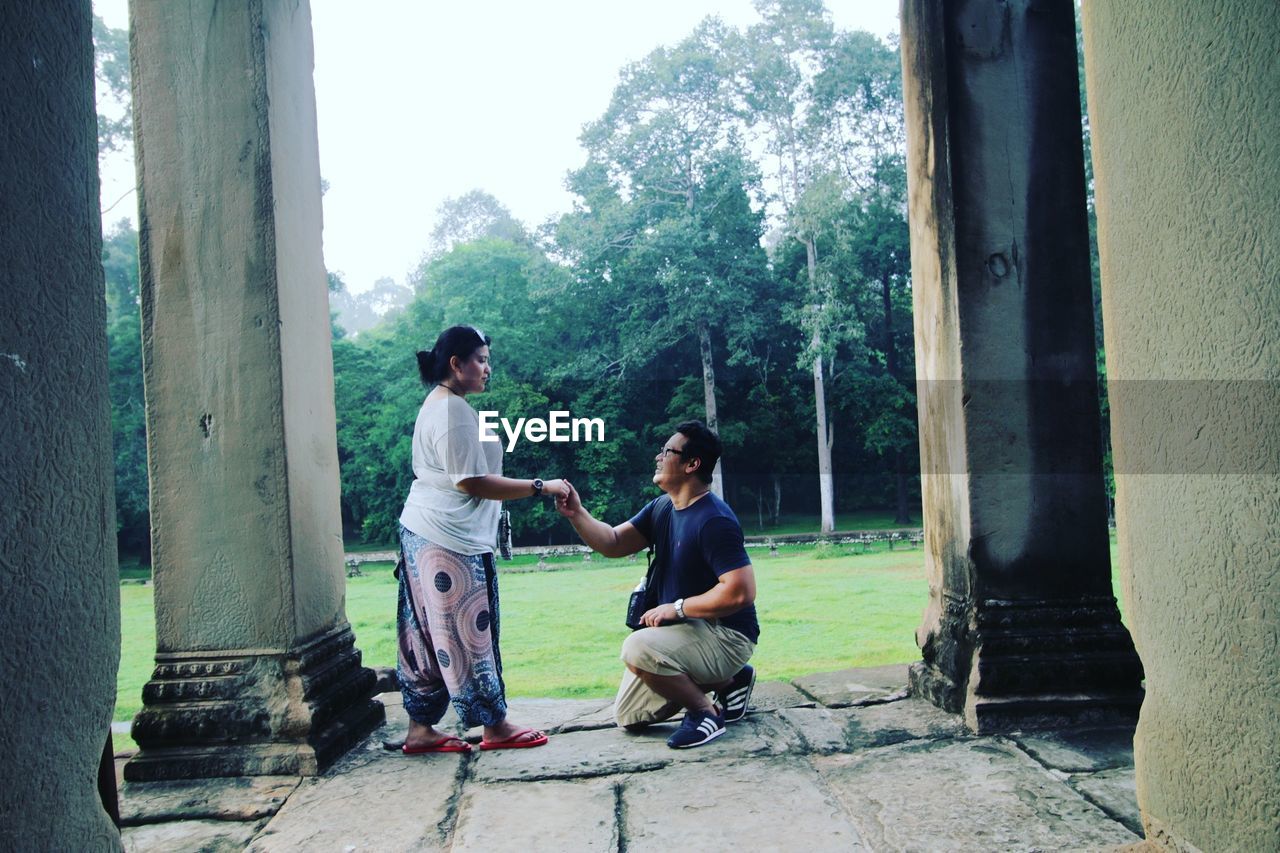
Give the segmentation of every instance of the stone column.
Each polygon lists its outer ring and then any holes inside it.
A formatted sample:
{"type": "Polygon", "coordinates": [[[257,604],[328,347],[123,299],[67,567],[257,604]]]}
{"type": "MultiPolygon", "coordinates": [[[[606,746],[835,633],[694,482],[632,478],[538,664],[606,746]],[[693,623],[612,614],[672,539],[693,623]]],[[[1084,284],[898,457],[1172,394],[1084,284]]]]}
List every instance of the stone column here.
{"type": "Polygon", "coordinates": [[[970,729],[981,732],[1133,720],[1141,703],[1141,667],[1112,595],[1098,405],[1073,13],[1071,0],[903,0],[902,36],[923,492],[930,601],[917,635],[923,658],[911,673],[914,692],[953,712],[963,712],[970,729]]]}
{"type": "Polygon", "coordinates": [[[1137,794],[1148,839],[1178,850],[1280,850],[1280,463],[1280,62],[1280,15],[1267,0],[1198,4],[1128,0],[1124,3],[1085,3],[1084,26],[1097,199],[1122,579],[1129,620],[1147,672],[1147,694],[1135,738],[1137,794]]]}
{"type": "Polygon", "coordinates": [[[106,309],[101,254],[90,0],[52,4],[6,3],[0,28],[0,75],[6,91],[0,102],[0,434],[0,616],[5,643],[0,662],[0,716],[4,727],[0,766],[0,850],[119,850],[120,839],[99,798],[95,780],[112,718],[120,645],[120,621],[107,364],[106,309]]]}
{"type": "Polygon", "coordinates": [[[142,752],[125,767],[129,780],[247,774],[316,773],[383,720],[382,707],[369,699],[376,679],[361,663],[345,613],[338,471],[326,277],[321,254],[321,208],[309,5],[295,0],[136,0],[131,5],[133,76],[139,189],[141,280],[157,637],[156,667],[132,730],[142,752]]]}

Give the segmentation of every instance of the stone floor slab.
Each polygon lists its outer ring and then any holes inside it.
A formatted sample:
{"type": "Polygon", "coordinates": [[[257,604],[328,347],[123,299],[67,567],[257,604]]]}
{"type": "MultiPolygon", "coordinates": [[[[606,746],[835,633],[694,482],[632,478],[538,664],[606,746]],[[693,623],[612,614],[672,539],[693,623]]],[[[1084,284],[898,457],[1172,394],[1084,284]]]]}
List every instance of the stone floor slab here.
{"type": "Polygon", "coordinates": [[[821,708],[790,708],[777,711],[775,716],[793,726],[798,733],[806,752],[817,754],[827,754],[846,751],[848,747],[846,736],[848,711],[821,708]]]}
{"type": "MultiPolygon", "coordinates": [[[[508,707],[509,717],[520,725],[552,733],[613,726],[612,701],[604,699],[581,700],[521,698],[511,700],[508,707]]],[[[389,745],[402,744],[409,725],[409,719],[398,694],[384,694],[377,697],[385,702],[386,721],[376,734],[376,739],[389,745]]],[[[482,739],[483,727],[465,728],[451,706],[436,728],[475,743],[482,739]]]]}
{"type": "Polygon", "coordinates": [[[961,716],[948,713],[923,700],[908,698],[883,704],[852,708],[841,712],[846,722],[846,738],[850,750],[873,748],[916,739],[932,739],[963,736],[967,733],[961,716]]]}
{"type": "Polygon", "coordinates": [[[1138,835],[1143,833],[1140,811],[1137,802],[1135,772],[1133,767],[1122,767],[1090,774],[1074,775],[1067,781],[1088,799],[1112,817],[1125,825],[1129,830],[1138,835]]]}
{"type": "Polygon", "coordinates": [[[867,849],[838,801],[826,792],[817,774],[802,760],[764,762],[731,760],[673,765],[662,770],[628,778],[623,787],[624,841],[627,852],[681,850],[818,851],[850,851],[867,849]]]}
{"type": "Polygon", "coordinates": [[[965,741],[915,741],[856,754],[813,759],[814,764],[844,805],[863,838],[874,850],[960,850],[1101,849],[1138,840],[1134,835],[1013,746],[994,738],[965,741]]]}
{"type": "Polygon", "coordinates": [[[462,764],[469,758],[455,754],[408,756],[383,751],[380,744],[371,739],[341,760],[326,774],[305,781],[253,842],[251,849],[263,853],[274,851],[396,851],[443,849],[448,832],[462,764]]]}
{"type": "Polygon", "coordinates": [[[175,851],[199,851],[203,853],[238,853],[246,848],[257,833],[267,821],[261,820],[242,822],[219,820],[191,820],[125,828],[120,835],[125,853],[171,853],[175,851]]]}
{"type": "Polygon", "coordinates": [[[751,708],[761,712],[778,710],[784,708],[810,708],[815,706],[815,701],[798,690],[793,684],[783,681],[758,681],[752,692],[751,703],[751,708]]]}
{"type": "Polygon", "coordinates": [[[530,851],[580,851],[584,853],[618,850],[615,783],[605,780],[594,779],[581,781],[551,781],[470,785],[461,799],[452,850],[526,853],[530,851]]]}
{"type": "MultiPolygon", "coordinates": [[[[807,677],[796,681],[838,708],[822,707],[791,684],[758,682],[751,713],[711,744],[691,750],[670,750],[665,744],[675,722],[632,735],[612,725],[610,700],[514,700],[512,718],[553,732],[549,745],[533,749],[409,757],[383,750],[383,738],[402,738],[408,722],[398,693],[382,694],[389,723],[346,755],[322,776],[301,781],[294,777],[174,782],[162,796],[156,783],[121,786],[125,819],[166,821],[125,829],[125,845],[129,850],[407,850],[739,848],[744,850],[793,849],[1106,849],[1136,841],[1138,822],[1129,736],[1074,733],[975,739],[956,717],[916,699],[893,699],[906,668],[888,667],[807,677]]],[[[451,709],[441,727],[464,733],[451,709]]]]}
{"type": "MultiPolygon", "coordinates": [[[[610,700],[595,699],[591,700],[517,698],[508,703],[508,718],[523,727],[531,728],[553,734],[560,731],[571,721],[577,718],[599,713],[603,707],[612,705],[610,700]]],[[[466,731],[467,740],[479,741],[483,733],[482,727],[474,727],[466,731]]]]}
{"type": "Polygon", "coordinates": [[[552,736],[546,745],[529,749],[499,750],[479,752],[472,770],[472,780],[482,783],[594,777],[658,769],[674,760],[663,743],[661,752],[641,738],[633,738],[617,728],[567,733],[552,736]]]}
{"type": "Polygon", "coordinates": [[[835,708],[885,701],[906,696],[908,684],[908,664],[902,664],[870,668],[854,668],[833,672],[815,674],[792,680],[794,685],[824,706],[835,708]]]}
{"type": "Polygon", "coordinates": [[[302,780],[299,776],[261,776],[137,783],[128,781],[118,789],[121,825],[132,826],[170,821],[216,820],[231,821],[249,821],[274,815],[302,780]]]}
{"type": "Polygon", "coordinates": [[[581,778],[640,772],[658,769],[669,764],[706,761],[729,755],[745,758],[805,753],[803,744],[793,728],[771,715],[756,715],[729,726],[725,734],[712,743],[695,749],[673,750],[666,745],[666,740],[676,730],[673,723],[658,724],[640,733],[630,733],[618,728],[565,733],[552,736],[547,745],[538,748],[479,752],[472,773],[473,780],[484,782],[581,778]]]}
{"type": "Polygon", "coordinates": [[[1067,773],[1092,772],[1133,765],[1133,728],[1113,728],[1018,736],[1013,738],[1021,748],[1042,764],[1067,773]]]}
{"type": "Polygon", "coordinates": [[[579,715],[561,725],[559,729],[561,733],[599,729],[616,727],[616,723],[614,715],[614,703],[612,699],[603,700],[599,707],[591,711],[579,715]]]}

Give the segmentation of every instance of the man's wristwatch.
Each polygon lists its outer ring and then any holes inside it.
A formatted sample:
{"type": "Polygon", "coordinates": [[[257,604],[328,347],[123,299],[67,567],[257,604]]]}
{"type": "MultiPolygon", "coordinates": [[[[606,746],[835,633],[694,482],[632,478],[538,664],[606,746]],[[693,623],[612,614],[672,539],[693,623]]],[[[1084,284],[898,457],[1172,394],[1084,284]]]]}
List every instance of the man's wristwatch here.
{"type": "Polygon", "coordinates": [[[682,621],[687,619],[684,610],[684,598],[680,598],[675,601],[673,605],[677,616],[682,621]]]}
{"type": "Polygon", "coordinates": [[[536,478],[532,481],[533,495],[536,497],[542,495],[544,484],[543,480],[536,478]]]}

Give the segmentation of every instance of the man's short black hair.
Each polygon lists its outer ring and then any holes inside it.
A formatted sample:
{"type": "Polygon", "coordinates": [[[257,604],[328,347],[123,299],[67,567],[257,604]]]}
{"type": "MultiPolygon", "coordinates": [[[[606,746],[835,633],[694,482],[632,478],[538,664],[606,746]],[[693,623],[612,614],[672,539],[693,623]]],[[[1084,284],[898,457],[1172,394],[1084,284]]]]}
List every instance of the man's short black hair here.
{"type": "Polygon", "coordinates": [[[686,442],[680,455],[684,463],[696,458],[700,460],[701,464],[695,473],[706,485],[713,481],[713,472],[722,452],[722,445],[717,435],[700,421],[694,420],[679,424],[676,428],[676,432],[686,437],[686,442]]]}

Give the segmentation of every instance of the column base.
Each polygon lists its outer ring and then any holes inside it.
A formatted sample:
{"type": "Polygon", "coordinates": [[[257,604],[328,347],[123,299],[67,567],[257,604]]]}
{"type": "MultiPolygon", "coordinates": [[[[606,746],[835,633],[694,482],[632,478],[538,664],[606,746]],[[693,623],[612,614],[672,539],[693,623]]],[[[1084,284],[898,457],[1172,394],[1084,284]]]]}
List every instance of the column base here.
{"type": "Polygon", "coordinates": [[[1001,697],[970,697],[964,709],[966,727],[978,734],[993,734],[1017,731],[1054,730],[1124,726],[1131,729],[1136,725],[1144,694],[1141,688],[1135,690],[1081,694],[1045,694],[1001,697]]]}
{"type": "Polygon", "coordinates": [[[317,775],[381,724],[385,717],[383,706],[371,698],[377,682],[372,670],[364,668],[349,625],[344,625],[284,655],[249,651],[157,656],[157,667],[143,691],[144,708],[135,718],[131,732],[142,750],[124,766],[124,778],[130,782],[249,775],[317,775]]]}
{"type": "Polygon", "coordinates": [[[1121,623],[1113,596],[1069,600],[1018,602],[986,599],[975,603],[974,612],[963,617],[973,628],[974,646],[966,658],[957,656],[950,668],[938,665],[945,657],[915,663],[910,670],[911,692],[948,711],[964,714],[967,727],[980,734],[1025,730],[1054,729],[1135,724],[1143,698],[1143,670],[1129,634],[1121,623]]]}
{"type": "Polygon", "coordinates": [[[914,696],[921,698],[950,713],[961,713],[964,709],[965,685],[956,683],[935,667],[920,661],[911,665],[909,669],[909,692],[914,696]]]}

